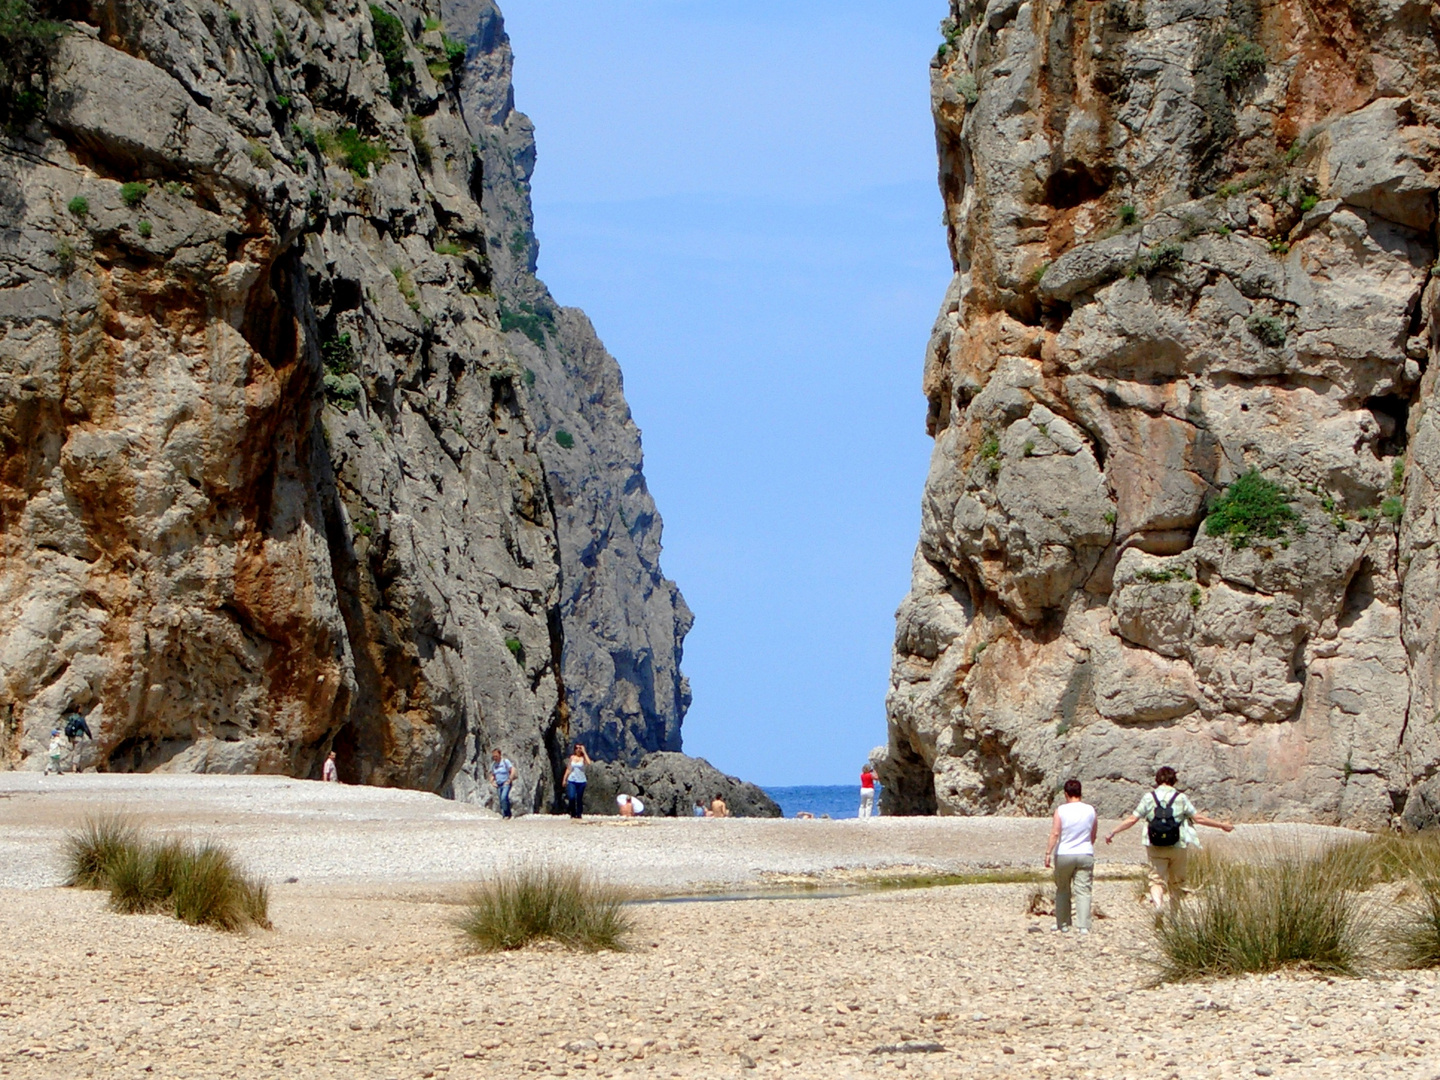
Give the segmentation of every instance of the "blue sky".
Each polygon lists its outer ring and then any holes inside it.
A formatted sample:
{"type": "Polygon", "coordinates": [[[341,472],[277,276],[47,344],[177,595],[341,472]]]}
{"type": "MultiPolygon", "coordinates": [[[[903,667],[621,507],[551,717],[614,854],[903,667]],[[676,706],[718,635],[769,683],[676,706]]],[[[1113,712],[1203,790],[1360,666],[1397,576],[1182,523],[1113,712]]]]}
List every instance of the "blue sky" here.
{"type": "Polygon", "coordinates": [[[644,438],[647,477],[665,522],[663,564],[697,614],[683,662],[695,695],[683,729],[686,751],[765,785],[853,782],[869,748],[885,740],[884,704],[895,608],[906,591],[929,449],[919,388],[925,341],[948,280],[928,97],[928,60],[938,43],[944,0],[736,0],[726,3],[691,0],[511,0],[503,6],[515,53],[516,104],[536,122],[539,161],[533,184],[541,275],[561,303],[585,308],[624,372],[627,396],[644,438]]]}

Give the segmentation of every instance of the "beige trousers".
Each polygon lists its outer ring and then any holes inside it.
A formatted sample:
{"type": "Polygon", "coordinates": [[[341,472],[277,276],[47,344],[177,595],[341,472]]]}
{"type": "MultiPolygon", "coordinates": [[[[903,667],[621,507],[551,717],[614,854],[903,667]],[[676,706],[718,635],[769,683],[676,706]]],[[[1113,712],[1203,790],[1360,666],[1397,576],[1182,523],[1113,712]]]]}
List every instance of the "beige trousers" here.
{"type": "Polygon", "coordinates": [[[1185,847],[1177,845],[1172,847],[1156,847],[1150,846],[1146,848],[1149,864],[1147,875],[1152,901],[1158,910],[1163,906],[1167,897],[1172,907],[1180,903],[1186,879],[1188,852],[1185,847]]]}

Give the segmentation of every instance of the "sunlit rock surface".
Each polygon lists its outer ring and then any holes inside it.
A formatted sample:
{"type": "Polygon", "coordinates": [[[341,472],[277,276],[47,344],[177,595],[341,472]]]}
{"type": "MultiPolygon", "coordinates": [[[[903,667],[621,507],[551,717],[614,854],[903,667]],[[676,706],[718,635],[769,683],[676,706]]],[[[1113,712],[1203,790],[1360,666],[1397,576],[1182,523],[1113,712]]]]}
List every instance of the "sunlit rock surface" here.
{"type": "Polygon", "coordinates": [[[1433,415],[1437,157],[1436,38],[1425,6],[1111,0],[1108,4],[954,3],[930,74],[954,277],[927,352],[923,383],[935,442],[910,593],[899,610],[881,777],[887,813],[1041,813],[1072,774],[1110,814],[1131,806],[1159,764],[1172,764],[1207,813],[1383,826],[1402,818],[1412,791],[1435,773],[1440,756],[1440,573],[1434,485],[1440,481],[1440,430],[1433,415]],[[1298,519],[1272,537],[1213,535],[1204,524],[1221,493],[1251,469],[1287,492],[1298,519]]]}
{"type": "Polygon", "coordinates": [[[52,50],[44,115],[0,140],[0,759],[7,768],[38,768],[52,727],[70,706],[87,711],[95,742],[82,744],[80,763],[111,769],[314,774],[332,747],[347,781],[415,787],[486,803],[488,749],[499,744],[520,767],[519,806],[549,808],[563,744],[582,736],[602,755],[676,749],[688,691],[677,669],[689,612],[658,566],[660,524],[640,473],[639,435],[623,402],[618,371],[579,312],[555,309],[532,275],[534,251],[524,179],[535,154],[526,120],[509,109],[508,56],[493,11],[457,26],[433,6],[401,4],[376,17],[364,3],[140,3],[63,7],[70,24],[52,50]],[[536,345],[513,327],[520,312],[540,321],[536,345]]]}

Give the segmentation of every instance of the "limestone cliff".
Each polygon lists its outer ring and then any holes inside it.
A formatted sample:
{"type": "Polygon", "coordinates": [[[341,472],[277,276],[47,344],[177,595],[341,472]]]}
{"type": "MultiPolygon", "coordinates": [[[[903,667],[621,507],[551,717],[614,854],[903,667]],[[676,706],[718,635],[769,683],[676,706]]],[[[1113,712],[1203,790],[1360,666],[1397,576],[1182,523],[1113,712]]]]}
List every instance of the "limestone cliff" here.
{"type": "Polygon", "coordinates": [[[469,31],[469,56],[459,97],[482,164],[490,256],[507,347],[523,366],[527,400],[540,437],[538,450],[546,466],[559,531],[565,644],[561,667],[574,731],[597,755],[636,764],[645,753],[681,749],[681,723],[691,698],[688,682],[680,672],[682,644],[693,618],[674,584],[659,568],[661,521],[645,483],[639,433],[625,400],[620,370],[581,310],[559,307],[535,275],[537,252],[528,185],[537,158],[532,123],[513,106],[510,47],[499,11],[490,0],[444,0],[447,25],[469,31]]]}
{"type": "Polygon", "coordinates": [[[651,716],[598,673],[586,685],[648,749],[678,746],[680,639],[688,616],[656,565],[659,525],[639,477],[639,449],[614,370],[577,312],[552,316],[567,331],[546,368],[516,352],[516,284],[534,264],[526,217],[524,274],[491,241],[508,231],[488,205],[487,154],[467,127],[462,95],[477,77],[474,56],[433,6],[191,0],[81,3],[37,4],[62,24],[1,70],[8,81],[0,159],[0,760],[31,768],[62,709],[87,709],[96,738],[83,759],[104,768],[313,773],[332,746],[348,780],[419,787],[483,801],[486,750],[501,743],[520,767],[521,805],[549,806],[561,743],[572,734],[563,677],[566,619],[587,610],[561,574],[579,500],[551,480],[603,487],[612,475],[580,463],[557,468],[556,430],[568,393],[611,425],[597,442],[627,451],[629,492],[588,501],[649,512],[635,544],[648,563],[595,571],[591,593],[649,575],[673,605],[663,668],[677,690],[651,716]],[[536,406],[542,370],[552,395],[536,406]]]}
{"type": "Polygon", "coordinates": [[[1199,803],[1217,813],[1383,826],[1399,815],[1440,763],[1440,524],[1440,418],[1436,412],[1436,196],[1440,143],[1436,32],[1427,5],[1236,0],[1107,0],[1103,3],[994,0],[987,5],[953,2],[931,76],[953,276],[926,357],[924,386],[935,443],[910,594],[899,609],[882,776],[887,812],[1044,812],[1063,779],[1076,774],[1108,813],[1131,805],[1158,764],[1174,764],[1199,803]]]}

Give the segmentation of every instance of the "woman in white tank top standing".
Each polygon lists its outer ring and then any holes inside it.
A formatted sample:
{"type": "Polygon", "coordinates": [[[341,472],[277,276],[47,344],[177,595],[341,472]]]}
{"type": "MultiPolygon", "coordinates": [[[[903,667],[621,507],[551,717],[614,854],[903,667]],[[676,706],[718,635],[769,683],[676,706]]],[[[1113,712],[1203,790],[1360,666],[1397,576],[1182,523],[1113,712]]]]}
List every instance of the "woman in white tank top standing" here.
{"type": "Polygon", "coordinates": [[[1079,934],[1088,934],[1090,929],[1094,857],[1094,843],[1098,829],[1098,819],[1094,808],[1081,800],[1082,788],[1080,781],[1071,778],[1064,785],[1066,802],[1055,810],[1045,861],[1046,869],[1054,865],[1056,929],[1061,932],[1070,932],[1072,923],[1072,892],[1074,903],[1074,925],[1079,934]]]}

